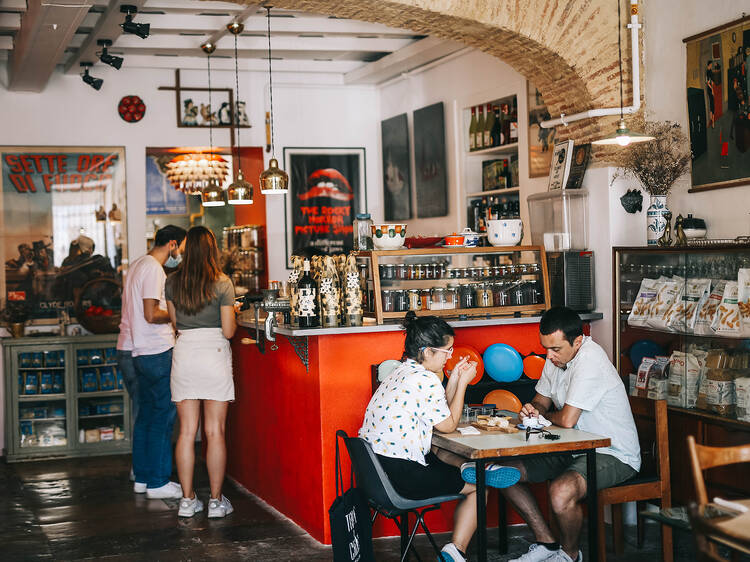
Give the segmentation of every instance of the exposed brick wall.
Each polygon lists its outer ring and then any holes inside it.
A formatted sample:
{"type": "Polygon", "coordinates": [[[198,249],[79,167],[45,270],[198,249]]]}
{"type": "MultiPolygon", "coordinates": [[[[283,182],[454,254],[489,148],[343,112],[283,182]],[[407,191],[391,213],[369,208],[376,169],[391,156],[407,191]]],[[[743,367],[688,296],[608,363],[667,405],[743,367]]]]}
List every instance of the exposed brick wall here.
{"type": "MultiPolygon", "coordinates": [[[[569,114],[593,108],[619,106],[619,78],[615,0],[278,0],[273,3],[274,7],[298,10],[378,23],[457,41],[497,57],[534,82],[542,93],[552,115],[569,114]]],[[[572,138],[581,143],[615,130],[617,118],[598,118],[580,121],[557,130],[559,139],[572,138]]],[[[630,69],[630,32],[622,27],[623,51],[624,106],[631,104],[630,69]]],[[[629,21],[629,0],[622,0],[622,22],[624,27],[629,21]]]]}

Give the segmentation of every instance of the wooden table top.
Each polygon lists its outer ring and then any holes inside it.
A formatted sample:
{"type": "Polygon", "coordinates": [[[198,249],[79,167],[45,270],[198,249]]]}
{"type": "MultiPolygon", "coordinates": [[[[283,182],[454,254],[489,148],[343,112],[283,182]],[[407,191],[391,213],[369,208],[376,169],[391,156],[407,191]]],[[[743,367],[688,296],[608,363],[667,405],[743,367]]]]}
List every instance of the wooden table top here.
{"type": "MultiPolygon", "coordinates": [[[[527,443],[526,434],[523,430],[513,434],[481,431],[481,435],[463,435],[457,431],[449,434],[442,434],[433,430],[432,444],[469,459],[518,456],[530,455],[542,453],[570,452],[594,448],[607,447],[612,443],[609,438],[575,429],[561,428],[553,425],[547,428],[551,432],[560,435],[560,440],[551,440],[543,439],[540,434],[532,434],[527,443]]],[[[463,426],[468,424],[459,424],[463,426]]]]}

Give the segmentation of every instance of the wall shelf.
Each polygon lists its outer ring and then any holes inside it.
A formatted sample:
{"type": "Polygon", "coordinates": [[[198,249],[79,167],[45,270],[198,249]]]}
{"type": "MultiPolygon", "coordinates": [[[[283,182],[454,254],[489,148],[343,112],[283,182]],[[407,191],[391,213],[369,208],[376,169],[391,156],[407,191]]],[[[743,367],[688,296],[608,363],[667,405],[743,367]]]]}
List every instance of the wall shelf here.
{"type": "Polygon", "coordinates": [[[512,143],[489,148],[482,149],[473,151],[468,151],[466,156],[478,156],[495,155],[512,153],[516,153],[518,150],[518,142],[512,143]]]}
{"type": "Polygon", "coordinates": [[[518,187],[514,187],[510,188],[500,189],[480,192],[474,192],[466,194],[466,198],[476,198],[489,196],[502,195],[518,195],[520,188],[518,187]]]}

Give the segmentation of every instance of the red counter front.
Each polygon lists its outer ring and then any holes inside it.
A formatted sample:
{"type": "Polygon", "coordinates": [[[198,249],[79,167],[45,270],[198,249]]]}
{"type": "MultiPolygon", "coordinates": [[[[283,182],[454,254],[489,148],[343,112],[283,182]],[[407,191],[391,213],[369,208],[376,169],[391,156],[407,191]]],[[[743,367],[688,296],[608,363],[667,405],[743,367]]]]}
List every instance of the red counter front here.
{"type": "MultiPolygon", "coordinates": [[[[402,331],[307,336],[309,366],[307,370],[286,337],[278,334],[275,351],[268,341],[263,354],[254,343],[241,344],[242,338],[254,337],[255,332],[240,328],[233,341],[236,402],[230,407],[227,428],[228,458],[227,473],[250,491],[293,520],[321,542],[330,544],[328,509],[335,497],[335,431],[342,428],[350,435],[356,435],[372,393],[371,365],[401,357],[404,335],[402,331]]],[[[533,352],[543,353],[538,336],[538,322],[457,328],[455,342],[469,344],[481,350],[496,342],[508,343],[524,355],[533,352]]],[[[454,505],[450,504],[427,516],[428,527],[436,532],[451,530],[454,505]]],[[[397,536],[398,530],[392,522],[380,518],[374,530],[375,536],[397,536]]],[[[491,493],[488,510],[490,526],[497,525],[495,493],[491,493]]],[[[344,453],[342,466],[345,474],[349,474],[348,456],[344,453]]],[[[509,513],[509,522],[520,522],[516,513],[509,513]]]]}

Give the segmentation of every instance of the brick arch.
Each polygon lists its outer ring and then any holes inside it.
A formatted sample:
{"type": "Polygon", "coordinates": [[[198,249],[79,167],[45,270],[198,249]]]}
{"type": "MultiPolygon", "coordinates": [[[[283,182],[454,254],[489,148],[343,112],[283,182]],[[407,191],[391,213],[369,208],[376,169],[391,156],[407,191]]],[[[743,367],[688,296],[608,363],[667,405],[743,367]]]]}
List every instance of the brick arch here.
{"type": "MultiPolygon", "coordinates": [[[[537,85],[553,115],[571,114],[593,108],[616,107],[619,103],[617,28],[614,0],[569,0],[559,3],[552,0],[275,0],[274,7],[299,10],[382,24],[460,42],[501,59],[537,85]]],[[[614,128],[615,118],[597,118],[580,121],[557,130],[560,137],[586,141],[614,128]]],[[[631,104],[630,69],[630,34],[623,28],[624,105],[631,104]]],[[[629,22],[629,1],[622,0],[622,24],[629,22]]]]}

